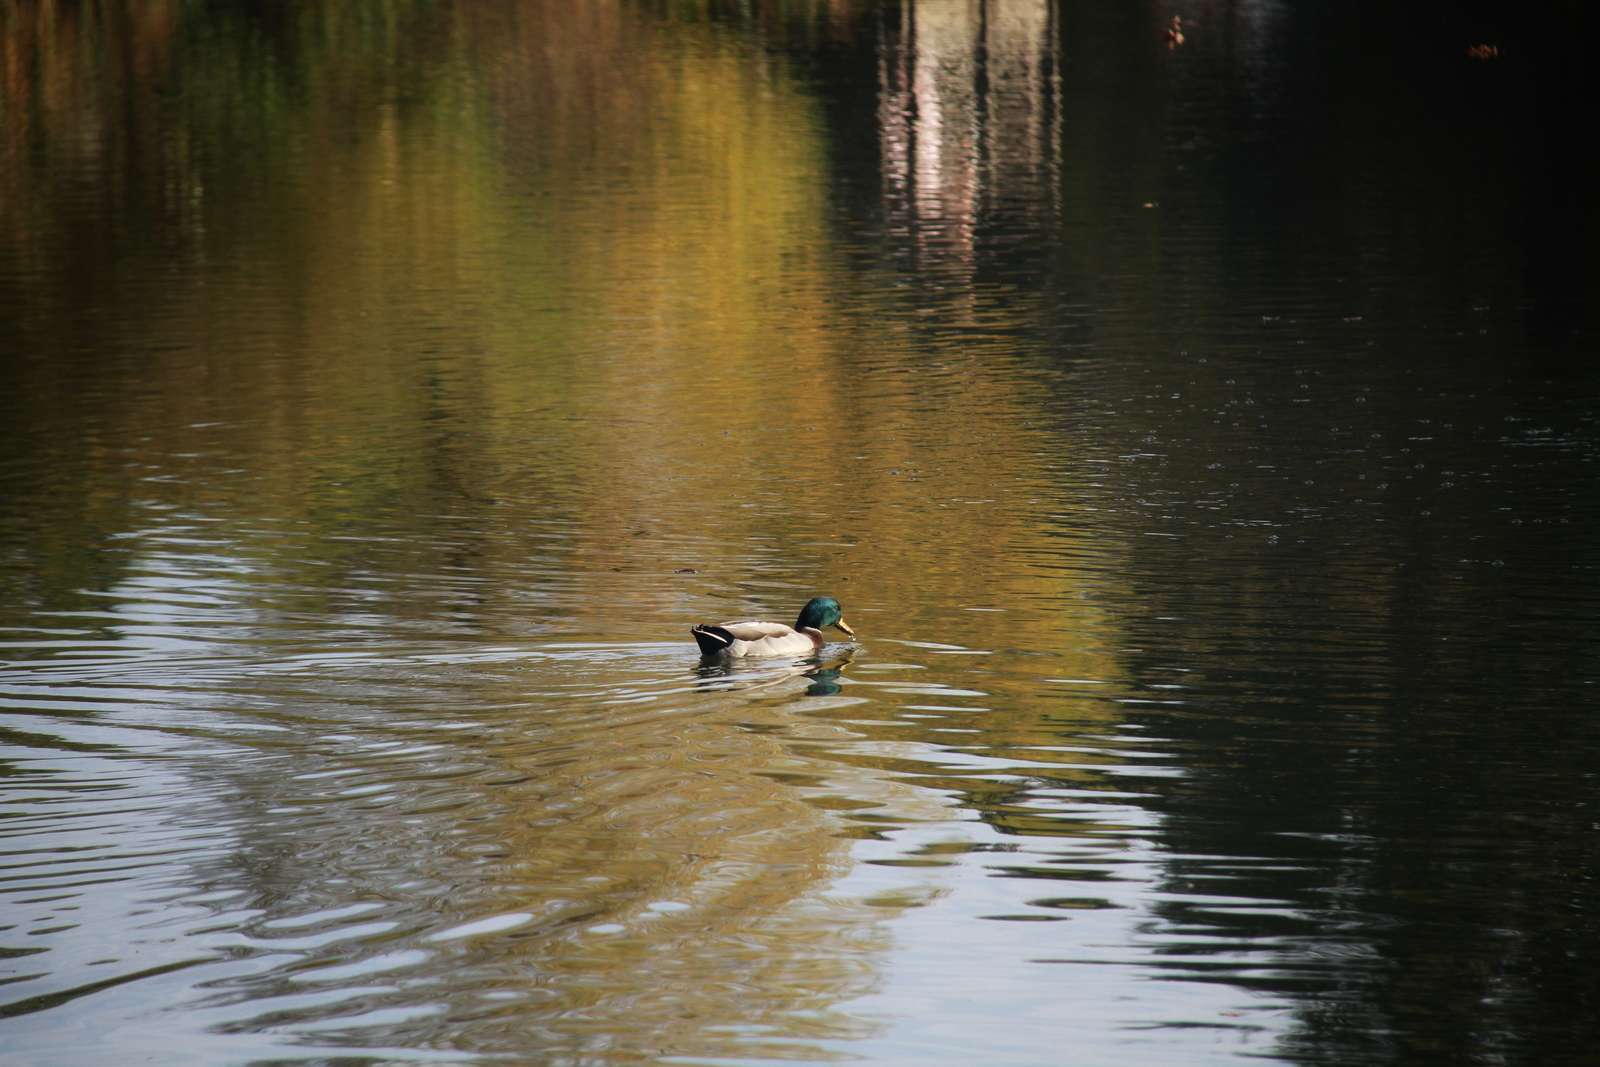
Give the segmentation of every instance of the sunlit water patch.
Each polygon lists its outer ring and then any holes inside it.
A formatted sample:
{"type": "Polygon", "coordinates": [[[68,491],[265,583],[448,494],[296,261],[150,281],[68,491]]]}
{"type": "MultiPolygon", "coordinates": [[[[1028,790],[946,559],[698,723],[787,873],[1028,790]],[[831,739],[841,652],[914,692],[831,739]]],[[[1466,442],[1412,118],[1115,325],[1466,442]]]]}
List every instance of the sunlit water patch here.
{"type": "Polygon", "coordinates": [[[1293,1063],[1584,1064],[1600,1017],[1593,871],[1599,418],[1587,289],[1592,172],[1560,102],[1586,100],[1580,11],[1365,19],[1343,5],[1171,11],[1068,2],[661,6],[533,1],[269,9],[150,0],[0,13],[0,425],[0,1043],[8,1063],[472,1062],[1293,1063]],[[860,636],[798,661],[700,663],[688,627],[743,616],[789,621],[812,594],[837,596],[860,636]]]}

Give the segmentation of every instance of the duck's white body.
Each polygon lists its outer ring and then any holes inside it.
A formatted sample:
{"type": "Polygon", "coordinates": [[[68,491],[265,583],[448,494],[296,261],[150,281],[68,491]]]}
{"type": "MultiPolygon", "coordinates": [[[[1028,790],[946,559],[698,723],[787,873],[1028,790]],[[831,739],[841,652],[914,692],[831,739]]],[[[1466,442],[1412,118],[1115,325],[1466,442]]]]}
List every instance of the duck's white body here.
{"type": "Polygon", "coordinates": [[[695,627],[693,631],[703,650],[707,649],[707,639],[720,644],[723,633],[732,639],[724,647],[715,649],[709,654],[721,654],[732,658],[809,655],[822,647],[824,640],[821,631],[813,628],[799,629],[780,623],[750,620],[724,622],[713,626],[695,627]]]}

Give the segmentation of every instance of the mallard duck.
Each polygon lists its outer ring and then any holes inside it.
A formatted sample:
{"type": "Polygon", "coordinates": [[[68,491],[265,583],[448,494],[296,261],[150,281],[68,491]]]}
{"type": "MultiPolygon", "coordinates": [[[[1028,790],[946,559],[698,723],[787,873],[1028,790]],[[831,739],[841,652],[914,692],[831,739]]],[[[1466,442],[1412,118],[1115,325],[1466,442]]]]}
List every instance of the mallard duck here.
{"type": "Polygon", "coordinates": [[[781,623],[760,621],[737,621],[695,625],[691,630],[703,656],[751,657],[808,655],[822,647],[824,640],[822,631],[830,625],[853,637],[855,632],[845,623],[839,603],[834,598],[818,596],[807,601],[793,627],[781,623]]]}

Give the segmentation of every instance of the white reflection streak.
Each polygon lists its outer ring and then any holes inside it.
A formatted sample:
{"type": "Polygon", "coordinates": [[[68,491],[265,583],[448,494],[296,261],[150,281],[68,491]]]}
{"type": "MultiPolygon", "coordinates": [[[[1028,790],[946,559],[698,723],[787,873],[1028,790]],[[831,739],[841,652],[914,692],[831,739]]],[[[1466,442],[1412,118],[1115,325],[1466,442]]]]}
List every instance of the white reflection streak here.
{"type": "MultiPolygon", "coordinates": [[[[892,35],[885,29],[879,36],[879,125],[884,187],[883,196],[893,220],[896,206],[903,202],[909,190],[909,163],[912,132],[911,98],[905,88],[908,83],[909,57],[905,50],[894,43],[892,35]]],[[[908,6],[901,11],[899,39],[903,40],[910,35],[912,8],[908,6]]],[[[894,219],[903,225],[905,219],[894,219]]]]}
{"type": "Polygon", "coordinates": [[[937,0],[904,6],[897,26],[881,29],[879,61],[879,128],[886,209],[894,229],[910,238],[921,265],[939,261],[970,277],[979,212],[995,203],[1055,205],[1060,137],[1059,69],[1055,19],[1049,0],[937,0]],[[1037,185],[1042,179],[1051,186],[1042,197],[1037,185]]]}
{"type": "MultiPolygon", "coordinates": [[[[970,225],[976,184],[976,85],[978,4],[947,2],[914,7],[912,91],[916,107],[915,171],[917,215],[925,219],[946,219],[970,238],[970,225]]],[[[959,242],[962,254],[970,251],[969,240],[959,242]]]]}

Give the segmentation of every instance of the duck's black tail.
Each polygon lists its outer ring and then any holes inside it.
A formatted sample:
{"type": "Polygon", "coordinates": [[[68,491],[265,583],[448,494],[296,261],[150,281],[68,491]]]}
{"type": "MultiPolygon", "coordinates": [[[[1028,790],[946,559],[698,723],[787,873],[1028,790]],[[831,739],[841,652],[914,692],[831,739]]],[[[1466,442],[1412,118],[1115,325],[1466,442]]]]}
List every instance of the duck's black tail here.
{"type": "Polygon", "coordinates": [[[699,647],[702,655],[709,656],[716,655],[728,649],[734,641],[734,635],[723,627],[712,625],[698,625],[691,628],[691,632],[699,647]]]}

